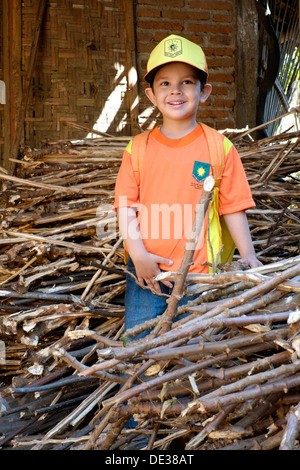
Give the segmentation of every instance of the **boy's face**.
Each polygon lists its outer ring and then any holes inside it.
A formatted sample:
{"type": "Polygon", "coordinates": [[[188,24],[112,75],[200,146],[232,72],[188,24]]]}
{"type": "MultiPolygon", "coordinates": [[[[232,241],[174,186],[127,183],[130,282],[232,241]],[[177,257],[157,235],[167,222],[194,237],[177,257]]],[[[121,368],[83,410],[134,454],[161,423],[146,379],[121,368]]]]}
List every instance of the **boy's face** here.
{"type": "Polygon", "coordinates": [[[179,62],[174,62],[166,65],[159,69],[155,76],[152,87],[145,90],[147,96],[154,105],[159,109],[162,114],[164,119],[179,120],[190,120],[195,119],[199,102],[205,102],[211,91],[211,85],[205,85],[202,91],[197,71],[195,68],[187,64],[179,62]]]}

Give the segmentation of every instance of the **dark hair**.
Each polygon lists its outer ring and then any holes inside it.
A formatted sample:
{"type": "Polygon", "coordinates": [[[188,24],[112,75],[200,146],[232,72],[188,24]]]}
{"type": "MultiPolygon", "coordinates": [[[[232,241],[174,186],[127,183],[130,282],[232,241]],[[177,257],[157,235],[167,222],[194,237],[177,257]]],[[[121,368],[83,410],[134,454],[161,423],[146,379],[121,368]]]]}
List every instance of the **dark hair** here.
{"type": "MultiPolygon", "coordinates": [[[[199,82],[200,80],[201,91],[202,91],[206,83],[207,79],[207,74],[203,71],[200,70],[195,67],[193,68],[197,71],[199,82]]],[[[149,77],[149,84],[151,88],[153,88],[153,84],[156,73],[165,65],[168,65],[166,64],[162,64],[152,71],[153,72],[151,77],[149,77]]]]}
{"type": "Polygon", "coordinates": [[[200,70],[197,70],[199,78],[199,80],[201,85],[201,89],[202,91],[207,81],[207,74],[204,72],[200,70]]]}

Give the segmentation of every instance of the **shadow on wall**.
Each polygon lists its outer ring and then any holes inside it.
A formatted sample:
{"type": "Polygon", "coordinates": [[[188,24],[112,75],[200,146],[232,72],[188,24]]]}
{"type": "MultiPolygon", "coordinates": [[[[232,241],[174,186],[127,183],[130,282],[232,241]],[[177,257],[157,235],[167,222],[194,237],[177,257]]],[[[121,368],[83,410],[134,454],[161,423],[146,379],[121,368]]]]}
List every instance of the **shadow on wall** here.
{"type": "MultiPolygon", "coordinates": [[[[149,128],[153,128],[159,117],[159,113],[155,107],[151,106],[147,107],[139,114],[134,112],[136,106],[138,109],[140,101],[138,96],[135,97],[131,110],[127,94],[129,88],[127,76],[124,65],[115,62],[114,67],[116,75],[113,83],[114,87],[108,96],[106,102],[101,110],[98,118],[93,126],[93,130],[103,133],[114,135],[119,134],[124,134],[129,128],[131,131],[129,123],[131,122],[130,113],[136,114],[137,116],[135,124],[135,128],[141,131],[149,128]],[[123,111],[127,104],[128,110],[123,111]]],[[[97,133],[89,132],[85,138],[93,138],[97,137],[97,133]]],[[[135,69],[133,76],[137,77],[137,72],[135,69]]],[[[136,82],[131,84],[136,86],[136,82]]],[[[133,133],[130,131],[129,135],[133,133]]]]}
{"type": "MultiPolygon", "coordinates": [[[[31,146],[39,146],[40,142],[50,140],[81,139],[87,136],[91,128],[104,133],[127,135],[131,134],[132,111],[130,107],[131,98],[127,83],[127,64],[126,45],[124,41],[124,0],[110,0],[109,8],[106,3],[95,0],[74,3],[68,0],[48,4],[40,39],[33,79],[30,85],[30,93],[26,115],[25,128],[25,144],[31,146]]],[[[31,33],[27,38],[26,34],[32,27],[34,13],[26,0],[22,11],[23,17],[22,69],[26,70],[30,53],[31,33]]]]}

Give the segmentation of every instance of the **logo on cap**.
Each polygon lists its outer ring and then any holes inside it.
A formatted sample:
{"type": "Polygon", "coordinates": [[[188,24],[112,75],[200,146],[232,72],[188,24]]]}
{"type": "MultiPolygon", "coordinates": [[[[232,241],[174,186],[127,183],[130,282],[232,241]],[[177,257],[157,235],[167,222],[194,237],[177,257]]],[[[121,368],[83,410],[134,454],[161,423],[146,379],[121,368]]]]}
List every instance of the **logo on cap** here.
{"type": "Polygon", "coordinates": [[[174,38],[176,39],[169,39],[164,42],[164,54],[165,56],[173,58],[181,54],[182,54],[182,43],[181,39],[174,38]]]}

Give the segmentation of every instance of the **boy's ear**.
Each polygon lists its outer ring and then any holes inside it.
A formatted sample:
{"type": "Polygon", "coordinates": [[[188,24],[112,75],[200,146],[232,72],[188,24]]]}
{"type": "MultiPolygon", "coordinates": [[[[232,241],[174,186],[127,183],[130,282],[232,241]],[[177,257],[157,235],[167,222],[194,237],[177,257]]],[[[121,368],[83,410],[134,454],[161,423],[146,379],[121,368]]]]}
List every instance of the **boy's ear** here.
{"type": "Polygon", "coordinates": [[[148,98],[155,107],[156,105],[156,100],[155,95],[151,87],[149,87],[145,89],[145,93],[148,98]]]}
{"type": "Polygon", "coordinates": [[[201,92],[200,98],[200,102],[203,103],[208,99],[211,93],[212,89],[212,85],[210,84],[205,84],[204,87],[201,92]]]}

